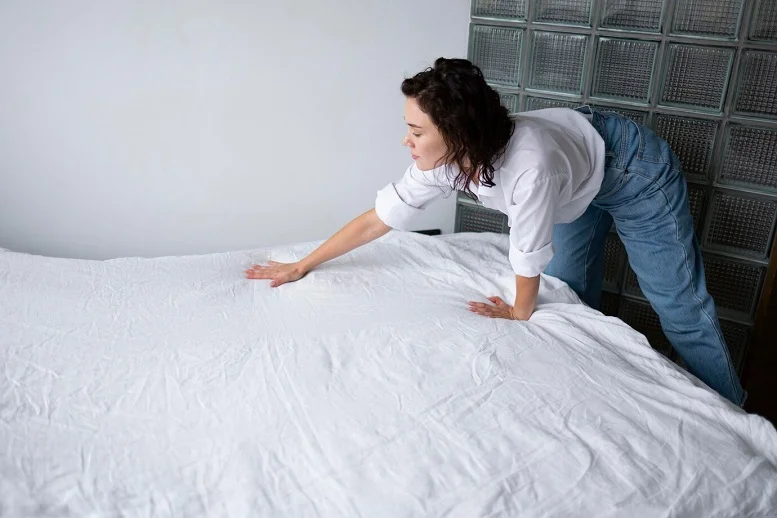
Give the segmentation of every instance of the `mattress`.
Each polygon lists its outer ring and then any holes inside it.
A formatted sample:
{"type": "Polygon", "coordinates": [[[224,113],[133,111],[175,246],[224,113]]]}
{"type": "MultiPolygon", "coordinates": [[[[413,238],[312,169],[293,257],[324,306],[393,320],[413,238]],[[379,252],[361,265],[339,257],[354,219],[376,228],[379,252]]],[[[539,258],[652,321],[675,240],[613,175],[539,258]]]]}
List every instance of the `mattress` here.
{"type": "Polygon", "coordinates": [[[98,261],[50,258],[0,250],[0,516],[261,517],[575,517],[688,517],[777,516],[777,433],[769,422],[734,406],[654,350],[643,336],[621,321],[586,307],[562,281],[543,276],[537,310],[528,322],[489,319],[467,311],[467,302],[497,295],[512,301],[516,284],[507,259],[508,236],[492,234],[423,235],[394,232],[318,268],[299,281],[276,288],[243,278],[243,269],[256,262],[297,260],[318,246],[316,242],[221,254],[98,261]]]}

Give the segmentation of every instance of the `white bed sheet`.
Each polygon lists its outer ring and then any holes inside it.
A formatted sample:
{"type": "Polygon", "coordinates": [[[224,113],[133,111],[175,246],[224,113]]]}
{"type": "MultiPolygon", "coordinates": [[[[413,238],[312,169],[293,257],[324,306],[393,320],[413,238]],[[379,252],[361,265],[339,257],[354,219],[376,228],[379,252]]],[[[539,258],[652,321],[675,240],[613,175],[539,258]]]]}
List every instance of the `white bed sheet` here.
{"type": "Polygon", "coordinates": [[[765,419],[744,413],[660,356],[631,327],[583,306],[564,283],[543,277],[540,305],[529,323],[487,319],[466,311],[466,301],[496,295],[512,300],[515,286],[507,258],[507,236],[467,234],[434,237],[396,232],[318,269],[299,282],[271,290],[265,282],[243,280],[241,271],[254,261],[293,261],[313,249],[316,243],[243,252],[184,257],[98,261],[53,259],[0,250],[0,516],[261,516],[288,517],[519,516],[730,517],[777,516],[777,433],[765,419]]]}

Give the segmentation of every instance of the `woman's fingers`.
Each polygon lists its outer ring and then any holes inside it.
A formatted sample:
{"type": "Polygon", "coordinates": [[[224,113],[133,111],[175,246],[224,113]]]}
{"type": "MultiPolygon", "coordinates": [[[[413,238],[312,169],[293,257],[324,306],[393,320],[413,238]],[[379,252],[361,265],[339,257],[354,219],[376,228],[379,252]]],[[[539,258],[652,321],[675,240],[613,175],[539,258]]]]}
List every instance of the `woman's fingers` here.
{"type": "Polygon", "coordinates": [[[251,265],[250,269],[260,270],[273,269],[279,266],[281,266],[285,263],[280,263],[273,261],[269,261],[268,260],[267,265],[259,264],[255,264],[251,265]]]}
{"type": "Polygon", "coordinates": [[[260,280],[271,280],[270,287],[277,287],[288,281],[283,274],[276,269],[278,268],[258,265],[254,265],[252,268],[245,270],[245,276],[247,279],[260,280]]]}
{"type": "Polygon", "coordinates": [[[305,275],[293,264],[269,261],[267,266],[256,264],[244,271],[247,279],[271,279],[270,287],[276,287],[289,282],[293,282],[305,275]]]}
{"type": "Polygon", "coordinates": [[[288,279],[282,278],[276,278],[270,283],[270,287],[274,287],[272,288],[278,287],[284,284],[288,281],[288,279]]]}
{"type": "Polygon", "coordinates": [[[490,316],[489,312],[484,308],[476,306],[470,306],[469,310],[480,315],[485,316],[490,316]]]}
{"type": "Polygon", "coordinates": [[[267,267],[259,265],[255,265],[245,271],[246,277],[250,279],[269,279],[273,277],[275,273],[274,269],[267,267]]]}
{"type": "Polygon", "coordinates": [[[290,281],[291,280],[288,275],[286,275],[282,273],[278,273],[272,277],[272,282],[270,283],[270,287],[277,287],[286,283],[290,281]]]}
{"type": "Polygon", "coordinates": [[[283,265],[285,263],[280,263],[273,261],[268,261],[267,265],[258,264],[254,264],[245,270],[246,276],[247,278],[258,279],[268,279],[278,272],[278,267],[283,265]]]}
{"type": "Polygon", "coordinates": [[[496,307],[482,303],[470,302],[469,305],[469,309],[472,311],[485,316],[492,316],[496,307]]]}
{"type": "Polygon", "coordinates": [[[498,305],[493,305],[476,302],[468,302],[469,310],[486,317],[495,318],[511,318],[509,312],[509,307],[502,300],[497,297],[493,297],[488,299],[496,303],[495,300],[499,300],[502,304],[498,305]]]}

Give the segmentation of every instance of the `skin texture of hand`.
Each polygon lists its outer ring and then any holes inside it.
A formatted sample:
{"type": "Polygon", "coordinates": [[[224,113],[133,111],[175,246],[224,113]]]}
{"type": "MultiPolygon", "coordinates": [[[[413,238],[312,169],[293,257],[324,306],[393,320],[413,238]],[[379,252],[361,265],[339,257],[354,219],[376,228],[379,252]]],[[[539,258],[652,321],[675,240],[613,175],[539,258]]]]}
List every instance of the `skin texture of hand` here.
{"type": "Polygon", "coordinates": [[[531,313],[525,315],[515,310],[515,307],[507,304],[499,297],[490,297],[487,299],[495,305],[491,305],[472,301],[468,303],[469,310],[480,315],[492,318],[502,318],[512,320],[526,320],[530,317],[531,313]]]}
{"type": "Polygon", "coordinates": [[[256,264],[244,271],[246,279],[267,279],[271,280],[270,287],[277,287],[283,284],[296,281],[303,277],[306,272],[296,263],[281,263],[273,261],[269,261],[267,265],[256,264]]]}
{"type": "Polygon", "coordinates": [[[514,320],[528,320],[534,311],[538,294],[540,283],[540,276],[526,277],[516,275],[516,297],[514,305],[508,305],[500,297],[487,297],[494,305],[476,302],[469,302],[469,310],[481,315],[493,318],[502,318],[514,320]]]}
{"type": "Polygon", "coordinates": [[[245,271],[245,278],[250,279],[271,279],[270,287],[277,287],[285,283],[297,281],[319,265],[325,262],[340,256],[356,248],[372,241],[388,233],[392,229],[382,222],[373,208],[351,221],[306,257],[294,263],[281,263],[270,260],[267,265],[256,264],[245,271]]]}

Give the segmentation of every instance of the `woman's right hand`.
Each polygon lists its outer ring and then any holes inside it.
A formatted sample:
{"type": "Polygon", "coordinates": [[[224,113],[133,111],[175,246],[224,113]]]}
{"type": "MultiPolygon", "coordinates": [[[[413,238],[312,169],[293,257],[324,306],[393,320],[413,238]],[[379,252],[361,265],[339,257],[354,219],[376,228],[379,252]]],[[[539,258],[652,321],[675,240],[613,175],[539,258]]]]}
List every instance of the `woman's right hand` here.
{"type": "Polygon", "coordinates": [[[276,287],[289,282],[295,282],[304,276],[307,272],[297,263],[281,263],[273,261],[269,261],[267,265],[255,264],[245,271],[245,275],[247,279],[267,279],[271,280],[270,287],[276,287]]]}
{"type": "Polygon", "coordinates": [[[276,287],[288,282],[293,282],[298,280],[321,264],[337,257],[382,236],[390,231],[390,227],[384,224],[377,215],[375,209],[371,209],[350,222],[322,244],[308,256],[295,263],[281,263],[270,261],[265,265],[256,264],[244,271],[247,279],[271,279],[270,287],[276,287]]]}

